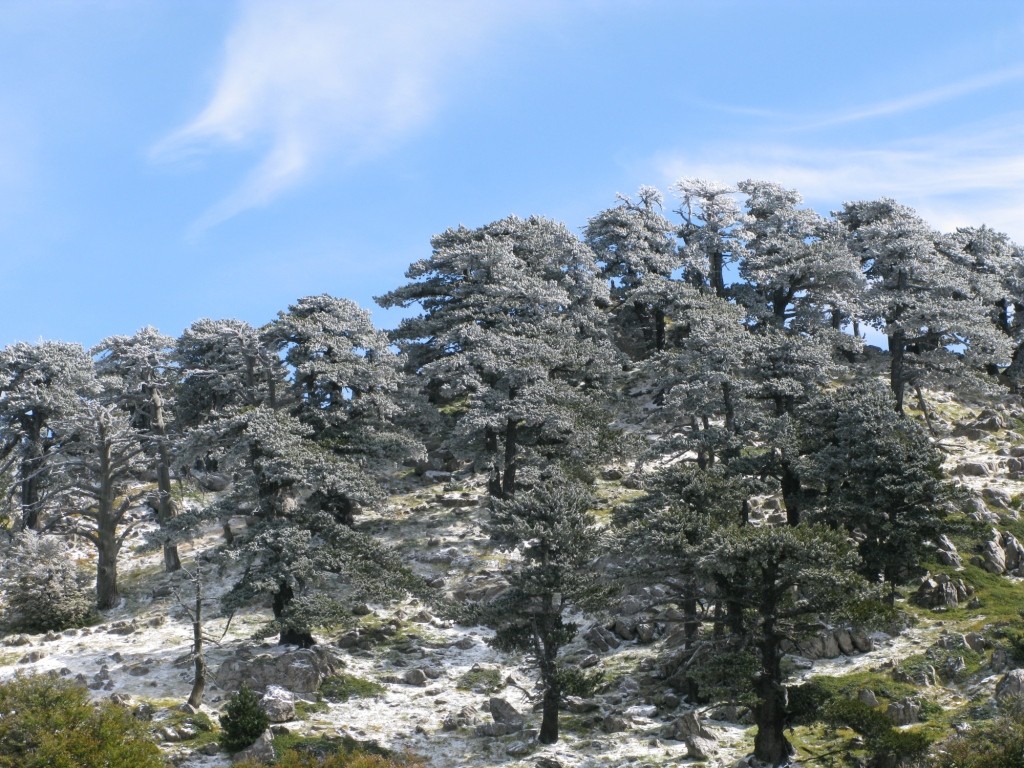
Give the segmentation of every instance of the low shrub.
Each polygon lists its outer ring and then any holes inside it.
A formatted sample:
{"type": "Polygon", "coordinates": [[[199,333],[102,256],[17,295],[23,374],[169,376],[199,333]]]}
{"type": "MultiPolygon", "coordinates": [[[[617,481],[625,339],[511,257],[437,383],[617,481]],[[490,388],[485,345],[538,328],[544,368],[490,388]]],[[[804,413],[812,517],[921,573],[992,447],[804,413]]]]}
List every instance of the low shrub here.
{"type": "Polygon", "coordinates": [[[166,768],[166,763],[157,745],[148,737],[144,724],[135,719],[126,709],[112,702],[92,703],[85,688],[50,675],[16,677],[0,686],[0,768],[166,768]]]}
{"type": "Polygon", "coordinates": [[[253,744],[268,728],[269,720],[262,706],[258,695],[243,685],[241,689],[230,698],[220,719],[222,731],[220,739],[221,744],[229,753],[237,752],[253,744]]]}

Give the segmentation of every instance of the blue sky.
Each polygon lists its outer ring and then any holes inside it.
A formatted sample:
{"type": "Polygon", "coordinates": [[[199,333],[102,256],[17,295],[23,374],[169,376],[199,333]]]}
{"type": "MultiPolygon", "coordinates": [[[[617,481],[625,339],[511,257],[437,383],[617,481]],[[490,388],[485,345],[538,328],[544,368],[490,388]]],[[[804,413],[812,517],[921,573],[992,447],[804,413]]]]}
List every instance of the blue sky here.
{"type": "Polygon", "coordinates": [[[512,213],[556,217],[577,230],[594,214],[647,183],[666,191],[680,177],[766,178],[801,190],[808,204],[826,213],[847,200],[890,196],[914,207],[940,230],[986,223],[1024,242],[1024,3],[848,0],[377,0],[373,3],[336,0],[0,0],[0,260],[5,301],[0,344],[58,338],[86,345],[151,324],[172,336],[200,317],[234,317],[261,325],[301,296],[325,292],[355,299],[386,328],[396,317],[373,306],[372,298],[401,283],[408,263],[429,255],[429,236],[455,225],[478,226],[512,213]]]}

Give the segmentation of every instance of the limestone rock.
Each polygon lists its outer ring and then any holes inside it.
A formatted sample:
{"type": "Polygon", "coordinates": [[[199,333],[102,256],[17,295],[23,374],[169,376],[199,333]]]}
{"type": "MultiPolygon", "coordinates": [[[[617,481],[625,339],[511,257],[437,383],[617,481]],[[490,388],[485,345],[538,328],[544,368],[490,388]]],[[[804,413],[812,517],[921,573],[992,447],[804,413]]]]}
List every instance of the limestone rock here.
{"type": "Polygon", "coordinates": [[[498,697],[490,697],[489,702],[491,715],[495,723],[505,725],[517,726],[517,730],[525,727],[525,718],[518,710],[505,699],[498,697]]]}
{"type": "Polygon", "coordinates": [[[1009,699],[1015,698],[1024,695],[1024,669],[1018,668],[1010,671],[1003,676],[996,685],[995,694],[996,700],[1001,703],[1009,699]]]}
{"type": "Polygon", "coordinates": [[[944,565],[958,568],[962,567],[962,560],[954,543],[945,534],[941,534],[937,541],[937,559],[944,565]]]}
{"type": "Polygon", "coordinates": [[[449,712],[444,718],[442,722],[442,730],[447,731],[454,731],[461,727],[469,727],[479,724],[478,711],[470,705],[466,705],[456,712],[449,712]]]}
{"type": "Polygon", "coordinates": [[[987,463],[979,461],[968,461],[960,464],[954,470],[954,474],[967,477],[987,477],[991,475],[991,470],[987,463]]]}
{"type": "Polygon", "coordinates": [[[887,712],[887,714],[895,726],[900,726],[909,725],[918,722],[921,710],[920,704],[912,699],[906,698],[897,702],[890,702],[887,712]]]}
{"type": "Polygon", "coordinates": [[[256,657],[244,649],[224,662],[219,669],[216,678],[220,687],[227,691],[239,690],[243,684],[255,691],[264,692],[269,686],[276,685],[298,694],[316,692],[324,679],[342,668],[342,662],[326,646],[315,646],[310,649],[299,649],[276,655],[264,654],[256,657]]]}
{"type": "Polygon", "coordinates": [[[402,676],[402,681],[407,684],[422,687],[427,685],[427,676],[423,669],[416,668],[407,669],[402,676]]]}
{"type": "Polygon", "coordinates": [[[629,724],[625,718],[619,715],[613,714],[608,714],[601,722],[601,727],[602,731],[609,734],[623,732],[629,730],[629,724]]]}
{"type": "Polygon", "coordinates": [[[618,648],[621,643],[620,639],[614,634],[604,627],[599,625],[595,625],[583,635],[583,639],[587,642],[590,648],[598,652],[606,652],[614,648],[618,648]]]}
{"type": "Polygon", "coordinates": [[[294,720],[296,715],[295,696],[291,691],[276,685],[269,685],[260,702],[271,723],[281,723],[294,720]]]}
{"type": "Polygon", "coordinates": [[[218,492],[226,490],[231,484],[231,479],[227,475],[215,472],[208,472],[192,471],[191,475],[198,485],[207,491],[214,492],[218,492]]]}
{"type": "Polygon", "coordinates": [[[879,706],[879,702],[874,692],[869,689],[863,689],[858,692],[858,700],[870,707],[875,707],[879,706]]]}
{"type": "Polygon", "coordinates": [[[272,732],[268,729],[251,745],[242,750],[231,757],[232,762],[236,763],[245,760],[252,760],[264,763],[271,763],[276,759],[272,743],[272,732]]]}
{"type": "Polygon", "coordinates": [[[693,710],[682,715],[663,727],[660,733],[662,738],[685,742],[687,749],[687,757],[696,760],[707,760],[712,756],[715,750],[716,736],[701,723],[693,710]]]}
{"type": "Polygon", "coordinates": [[[973,592],[959,579],[954,581],[946,574],[938,574],[934,577],[929,574],[922,581],[913,599],[916,604],[931,608],[954,608],[969,598],[973,592]]]}

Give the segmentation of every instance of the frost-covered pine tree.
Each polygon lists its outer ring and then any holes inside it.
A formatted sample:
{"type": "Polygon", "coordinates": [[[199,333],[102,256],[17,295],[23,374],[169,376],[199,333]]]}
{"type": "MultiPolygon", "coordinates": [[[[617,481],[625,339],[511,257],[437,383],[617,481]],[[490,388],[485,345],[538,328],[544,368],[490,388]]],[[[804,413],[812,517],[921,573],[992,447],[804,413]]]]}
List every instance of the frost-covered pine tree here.
{"type": "Polygon", "coordinates": [[[175,358],[180,370],[181,380],[177,398],[177,417],[186,428],[207,421],[213,415],[230,406],[253,406],[265,403],[276,408],[276,397],[284,375],[281,362],[258,329],[243,321],[231,319],[202,319],[189,326],[177,340],[175,358]]]}
{"type": "Polygon", "coordinates": [[[61,342],[41,342],[37,344],[17,343],[0,350],[0,470],[13,467],[18,496],[19,524],[26,528],[35,530],[41,524],[48,486],[48,459],[59,439],[53,428],[54,421],[70,414],[77,408],[81,397],[94,393],[97,389],[92,362],[80,345],[61,342]]]}
{"type": "Polygon", "coordinates": [[[866,280],[865,311],[868,321],[887,337],[890,356],[890,385],[895,396],[895,408],[902,412],[906,387],[921,385],[932,371],[954,368],[962,372],[1011,355],[1007,339],[991,324],[989,307],[973,283],[968,269],[948,256],[952,249],[913,210],[890,199],[847,203],[836,216],[847,228],[850,247],[861,263],[866,280]],[[963,360],[974,363],[966,368],[958,364],[963,360]]]}
{"type": "Polygon", "coordinates": [[[62,440],[52,459],[52,481],[59,490],[53,516],[44,529],[67,535],[77,535],[89,541],[96,549],[96,604],[100,610],[114,607],[119,600],[118,579],[118,558],[126,539],[144,518],[132,512],[150,492],[139,481],[147,465],[144,446],[128,415],[117,407],[91,400],[82,403],[77,413],[59,420],[56,425],[62,440]]]}
{"type": "Polygon", "coordinates": [[[0,584],[2,588],[3,627],[9,631],[45,632],[60,631],[83,624],[91,613],[94,601],[88,586],[88,576],[77,564],[73,552],[62,539],[26,530],[15,535],[12,540],[4,549],[0,565],[0,584]]]}
{"type": "Polygon", "coordinates": [[[738,188],[746,197],[746,215],[742,233],[744,244],[739,266],[740,283],[733,288],[736,297],[747,309],[752,323],[811,333],[825,327],[838,331],[852,318],[857,318],[863,282],[859,263],[847,246],[842,228],[836,222],[825,219],[810,209],[798,207],[802,201],[799,193],[771,182],[749,180],[738,183],[738,188]]]}
{"type": "Polygon", "coordinates": [[[314,430],[318,440],[329,445],[334,453],[362,463],[368,474],[421,452],[421,447],[397,426],[403,407],[399,395],[402,380],[401,361],[393,351],[387,334],[375,328],[368,313],[350,300],[321,295],[302,298],[264,329],[264,339],[282,357],[289,372],[286,403],[291,413],[314,430]]]}
{"type": "MultiPolygon", "coordinates": [[[[151,327],[144,327],[131,336],[112,336],[105,339],[91,351],[96,358],[96,371],[106,385],[107,398],[116,403],[131,416],[132,424],[139,430],[139,435],[157,479],[156,505],[158,521],[166,527],[176,513],[172,495],[171,477],[174,452],[170,427],[179,370],[172,359],[175,340],[151,327]]],[[[163,544],[165,570],[172,572],[181,567],[176,545],[167,535],[163,544]]]]}
{"type": "Polygon", "coordinates": [[[603,275],[609,282],[617,341],[633,358],[644,358],[665,348],[666,334],[665,292],[671,289],[672,274],[681,264],[674,236],[674,227],[661,213],[663,197],[656,188],[644,186],[638,191],[636,202],[625,196],[619,196],[619,204],[598,214],[589,220],[585,233],[586,242],[594,251],[603,275]]]}
{"type": "MultiPolygon", "coordinates": [[[[985,226],[959,228],[950,236],[949,242],[955,246],[949,257],[967,269],[974,288],[991,307],[992,321],[1011,343],[1013,350],[1006,373],[1012,388],[1018,392],[1024,380],[1024,251],[1005,234],[985,226]]],[[[994,361],[990,371],[995,372],[1002,361],[994,361]]]]}
{"type": "MultiPolygon", "coordinates": [[[[188,439],[192,455],[215,449],[221,469],[235,480],[205,513],[223,519],[243,512],[249,519],[246,535],[231,543],[227,552],[241,564],[243,574],[230,592],[229,606],[270,598],[282,643],[312,645],[312,629],[345,602],[323,587],[343,585],[348,597],[394,595],[415,582],[389,550],[352,528],[357,509],[383,500],[382,471],[417,449],[394,424],[399,376],[398,364],[385,336],[374,329],[367,312],[347,300],[318,296],[301,299],[264,328],[243,334],[248,352],[241,354],[236,341],[222,348],[224,358],[252,362],[251,369],[217,365],[216,342],[192,360],[205,359],[205,367],[189,368],[185,374],[218,405],[199,415],[188,439]]],[[[231,339],[243,326],[226,321],[208,341],[231,339]]]]}
{"type": "Polygon", "coordinates": [[[652,445],[653,454],[692,455],[701,468],[708,468],[724,455],[737,449],[737,432],[744,418],[742,409],[751,336],[743,325],[743,313],[741,308],[708,292],[679,284],[666,313],[673,319],[667,351],[646,361],[637,369],[636,380],[651,389],[651,407],[647,410],[646,429],[657,438],[652,445]]]}
{"type": "Polygon", "coordinates": [[[597,450],[606,424],[601,407],[614,371],[615,351],[607,338],[605,309],[608,305],[608,290],[590,250],[563,225],[546,219],[509,217],[477,229],[453,228],[433,238],[432,257],[414,263],[405,274],[411,282],[377,299],[383,307],[420,305],[422,314],[402,320],[393,336],[432,402],[446,411],[455,423],[446,445],[460,456],[489,466],[489,489],[493,496],[513,496],[521,468],[558,460],[582,466],[597,450]]]}
{"type": "Polygon", "coordinates": [[[590,603],[599,595],[593,564],[600,535],[590,508],[591,499],[585,490],[563,479],[542,483],[514,499],[495,500],[488,531],[499,549],[522,553],[504,573],[510,589],[481,609],[480,616],[497,630],[492,644],[503,650],[526,652],[537,666],[542,690],[542,722],[538,739],[541,743],[554,744],[559,738],[558,714],[563,694],[562,683],[566,676],[565,664],[559,657],[559,651],[576,635],[577,625],[565,619],[570,608],[590,603]]]}
{"type": "Polygon", "coordinates": [[[317,440],[313,429],[285,411],[260,406],[241,410],[221,420],[217,426],[225,452],[222,460],[237,477],[229,492],[221,496],[210,513],[219,516],[245,510],[250,520],[245,536],[237,538],[225,553],[241,565],[241,574],[226,599],[228,608],[270,598],[282,644],[313,645],[313,628],[341,616],[339,608],[352,601],[391,598],[418,584],[394,553],[368,535],[352,529],[352,508],[382,500],[382,490],[357,462],[338,454],[317,440]]]}
{"type": "Polygon", "coordinates": [[[743,255],[742,231],[745,218],[736,199],[736,189],[714,181],[685,177],[674,184],[673,189],[681,202],[677,212],[683,220],[677,231],[684,244],[681,251],[685,280],[694,286],[708,288],[721,299],[728,295],[725,273],[727,266],[741,259],[743,255]]]}

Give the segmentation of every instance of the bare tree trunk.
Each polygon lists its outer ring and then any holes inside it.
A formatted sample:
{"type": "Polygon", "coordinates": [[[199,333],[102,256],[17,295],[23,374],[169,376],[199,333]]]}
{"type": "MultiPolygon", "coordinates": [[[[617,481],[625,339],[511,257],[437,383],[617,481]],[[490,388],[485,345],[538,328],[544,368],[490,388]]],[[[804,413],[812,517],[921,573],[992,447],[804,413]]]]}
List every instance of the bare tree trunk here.
{"type": "Polygon", "coordinates": [[[202,613],[203,601],[203,595],[201,573],[197,564],[194,578],[195,584],[195,600],[193,618],[193,657],[195,669],[195,678],[187,703],[193,707],[198,709],[202,702],[206,683],[207,669],[204,653],[203,628],[203,617],[202,613]]]}

